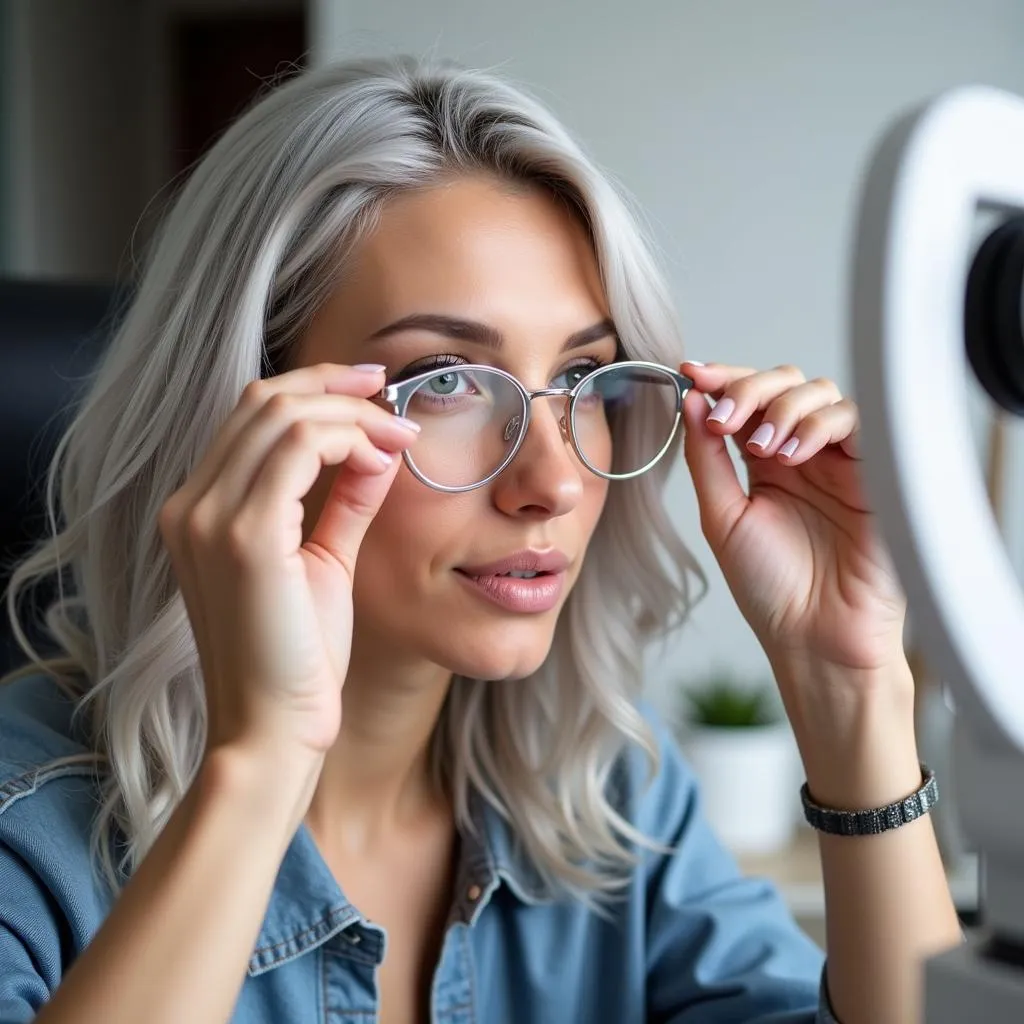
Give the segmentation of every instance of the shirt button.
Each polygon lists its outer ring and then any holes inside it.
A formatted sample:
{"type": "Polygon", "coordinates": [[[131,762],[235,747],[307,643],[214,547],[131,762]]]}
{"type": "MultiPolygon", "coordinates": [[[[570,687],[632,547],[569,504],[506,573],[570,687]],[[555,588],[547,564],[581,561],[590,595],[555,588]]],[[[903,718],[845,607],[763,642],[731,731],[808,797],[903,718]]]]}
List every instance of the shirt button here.
{"type": "Polygon", "coordinates": [[[467,897],[471,902],[475,902],[480,898],[482,891],[478,885],[474,884],[469,887],[467,891],[467,897]]]}

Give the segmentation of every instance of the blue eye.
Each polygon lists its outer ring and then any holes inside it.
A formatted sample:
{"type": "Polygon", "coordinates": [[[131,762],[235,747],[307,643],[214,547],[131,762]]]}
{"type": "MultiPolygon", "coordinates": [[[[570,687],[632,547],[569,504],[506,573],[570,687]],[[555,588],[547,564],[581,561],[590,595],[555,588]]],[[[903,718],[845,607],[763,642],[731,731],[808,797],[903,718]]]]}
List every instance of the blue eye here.
{"type": "Polygon", "coordinates": [[[588,360],[587,362],[574,365],[564,370],[552,381],[552,385],[556,387],[571,389],[575,387],[587,376],[602,365],[598,360],[588,360]]]}
{"type": "Polygon", "coordinates": [[[393,383],[399,383],[412,377],[431,370],[449,367],[455,367],[467,361],[462,357],[451,353],[440,353],[414,362],[404,367],[388,379],[393,383]]]}
{"type": "Polygon", "coordinates": [[[461,382],[465,387],[464,375],[454,371],[450,371],[431,379],[426,383],[432,393],[441,396],[446,396],[455,393],[461,382]]]}

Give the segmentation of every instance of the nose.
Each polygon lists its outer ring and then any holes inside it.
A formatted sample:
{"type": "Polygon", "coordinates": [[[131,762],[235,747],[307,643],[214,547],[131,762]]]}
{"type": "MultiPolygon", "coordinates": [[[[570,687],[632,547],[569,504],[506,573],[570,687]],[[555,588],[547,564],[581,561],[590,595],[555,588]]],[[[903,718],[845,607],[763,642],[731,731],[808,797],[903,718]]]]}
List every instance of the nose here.
{"type": "Polygon", "coordinates": [[[527,433],[517,454],[507,469],[496,478],[492,485],[495,505],[505,514],[519,516],[554,517],[565,515],[576,507],[583,493],[582,473],[586,472],[568,443],[565,422],[567,404],[563,398],[547,397],[534,400],[527,433]]]}

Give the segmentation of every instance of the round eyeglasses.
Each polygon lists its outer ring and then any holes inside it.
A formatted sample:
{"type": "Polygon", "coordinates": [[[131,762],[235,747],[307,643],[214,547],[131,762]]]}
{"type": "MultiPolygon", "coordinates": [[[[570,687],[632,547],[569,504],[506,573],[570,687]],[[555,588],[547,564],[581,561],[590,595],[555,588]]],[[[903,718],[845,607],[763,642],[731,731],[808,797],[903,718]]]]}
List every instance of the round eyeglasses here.
{"type": "MultiPolygon", "coordinates": [[[[651,469],[669,448],[681,422],[683,401],[694,381],[668,367],[645,361],[624,361],[601,366],[585,374],[570,387],[552,387],[530,390],[506,371],[487,365],[459,364],[433,369],[385,386],[376,397],[392,406],[395,413],[415,421],[421,427],[419,438],[403,455],[411,472],[426,485],[443,492],[465,492],[487,484],[508,466],[525,440],[534,398],[562,399],[565,405],[558,420],[562,434],[586,469],[608,480],[631,479],[651,469]]],[[[572,367],[561,376],[573,374],[572,367]]]]}

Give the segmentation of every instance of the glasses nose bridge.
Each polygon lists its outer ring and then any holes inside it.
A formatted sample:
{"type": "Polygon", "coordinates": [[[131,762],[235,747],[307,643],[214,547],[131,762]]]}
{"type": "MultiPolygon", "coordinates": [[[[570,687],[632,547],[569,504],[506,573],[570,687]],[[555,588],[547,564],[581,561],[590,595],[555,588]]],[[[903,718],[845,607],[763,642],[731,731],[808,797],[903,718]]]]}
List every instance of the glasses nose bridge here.
{"type": "Polygon", "coordinates": [[[562,415],[558,418],[559,427],[564,441],[569,442],[570,438],[569,418],[568,413],[570,400],[573,392],[568,388],[552,388],[528,389],[524,387],[523,391],[527,399],[528,407],[532,406],[533,400],[537,398],[564,398],[562,415]]]}
{"type": "Polygon", "coordinates": [[[534,398],[541,397],[554,397],[563,396],[567,398],[572,395],[572,389],[566,388],[543,388],[539,389],[524,389],[531,402],[534,398]]]}

